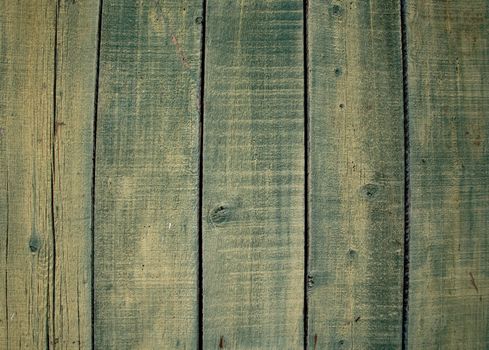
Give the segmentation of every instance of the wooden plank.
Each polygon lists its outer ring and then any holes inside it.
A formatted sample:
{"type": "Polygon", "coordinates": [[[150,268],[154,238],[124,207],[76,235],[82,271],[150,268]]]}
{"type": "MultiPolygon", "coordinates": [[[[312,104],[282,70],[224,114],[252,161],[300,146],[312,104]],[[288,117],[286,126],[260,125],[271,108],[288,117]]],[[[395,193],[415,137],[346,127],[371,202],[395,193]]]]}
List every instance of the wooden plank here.
{"type": "Polygon", "coordinates": [[[56,109],[54,139],[54,160],[53,183],[55,246],[56,254],[54,308],[55,312],[54,337],[55,348],[72,349],[91,349],[92,331],[92,251],[92,236],[91,232],[92,218],[92,176],[94,105],[95,91],[99,5],[99,0],[78,1],[58,1],[56,75],[56,109]]]}
{"type": "Polygon", "coordinates": [[[0,217],[2,256],[0,290],[1,319],[0,344],[1,349],[46,349],[52,340],[53,262],[53,247],[52,194],[51,190],[54,118],[54,69],[56,0],[33,1],[23,0],[19,1],[1,0],[0,5],[0,147],[0,182],[1,194],[0,217]]]}
{"type": "Polygon", "coordinates": [[[95,347],[102,349],[195,349],[198,341],[198,230],[199,108],[201,22],[202,8],[200,0],[142,1],[105,0],[103,4],[100,69],[99,102],[96,143],[95,230],[95,347]]]}
{"type": "Polygon", "coordinates": [[[489,161],[488,139],[489,135],[489,10],[487,0],[450,0],[442,2],[433,0],[413,0],[408,2],[407,15],[409,70],[409,104],[411,151],[410,159],[411,179],[410,272],[408,344],[410,349],[489,349],[489,181],[488,177],[489,161]]]}
{"type": "Polygon", "coordinates": [[[361,349],[400,348],[402,331],[403,236],[404,221],[403,198],[404,187],[402,66],[399,1],[387,0],[326,2],[318,0],[310,0],[309,5],[308,28],[309,72],[310,167],[309,206],[310,210],[308,292],[309,329],[308,340],[310,349],[361,349]]]}
{"type": "Polygon", "coordinates": [[[304,158],[303,5],[300,0],[243,1],[216,1],[207,1],[203,183],[203,238],[204,348],[255,349],[299,349],[303,342],[304,202],[304,158]]]}

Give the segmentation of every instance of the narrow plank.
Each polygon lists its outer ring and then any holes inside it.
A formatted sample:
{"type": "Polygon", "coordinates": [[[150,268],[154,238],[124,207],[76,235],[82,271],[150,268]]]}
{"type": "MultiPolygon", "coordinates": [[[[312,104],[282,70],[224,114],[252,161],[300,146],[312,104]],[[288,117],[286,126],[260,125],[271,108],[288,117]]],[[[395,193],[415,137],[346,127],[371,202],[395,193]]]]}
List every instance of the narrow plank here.
{"type": "Polygon", "coordinates": [[[54,138],[54,161],[53,184],[55,244],[56,258],[55,264],[54,327],[54,338],[55,348],[72,349],[90,349],[92,336],[91,312],[92,304],[92,255],[91,219],[92,201],[91,189],[92,185],[93,132],[99,5],[99,0],[86,1],[58,1],[56,76],[56,108],[54,138]]]}
{"type": "Polygon", "coordinates": [[[203,309],[204,348],[253,349],[299,349],[303,342],[304,199],[304,120],[303,3],[297,0],[244,1],[225,1],[209,0],[207,4],[206,35],[203,188],[203,309]]]}
{"type": "Polygon", "coordinates": [[[31,1],[27,0],[14,1],[0,0],[0,9],[0,163],[1,202],[0,209],[1,245],[1,257],[0,306],[0,348],[5,349],[47,349],[52,341],[53,327],[52,309],[53,293],[53,245],[52,194],[51,190],[54,118],[54,63],[55,41],[56,0],[31,1]]]}
{"type": "Polygon", "coordinates": [[[99,104],[96,139],[95,236],[95,347],[102,349],[196,349],[198,339],[198,229],[199,117],[200,49],[202,5],[200,0],[180,0],[162,1],[104,0],[103,5],[100,62],[99,104]]]}
{"type": "Polygon", "coordinates": [[[407,15],[409,70],[409,104],[411,147],[410,163],[412,191],[411,200],[410,274],[408,344],[410,349],[488,349],[489,345],[489,183],[488,175],[489,161],[488,137],[489,127],[489,3],[485,0],[448,0],[443,2],[432,0],[413,0],[408,2],[407,15]]]}
{"type": "Polygon", "coordinates": [[[402,67],[399,0],[341,1],[328,2],[311,0],[309,4],[308,29],[309,77],[310,165],[309,206],[310,224],[309,228],[308,317],[309,321],[308,344],[311,349],[388,349],[401,347],[404,213],[403,207],[404,187],[402,67]]]}

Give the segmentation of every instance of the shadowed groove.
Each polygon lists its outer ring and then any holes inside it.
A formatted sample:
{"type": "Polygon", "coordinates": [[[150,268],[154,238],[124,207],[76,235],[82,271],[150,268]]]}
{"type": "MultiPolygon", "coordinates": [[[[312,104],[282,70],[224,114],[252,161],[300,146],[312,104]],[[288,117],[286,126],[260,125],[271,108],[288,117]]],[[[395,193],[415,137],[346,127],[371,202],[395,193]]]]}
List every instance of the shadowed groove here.
{"type": "Polygon", "coordinates": [[[309,96],[308,92],[309,86],[309,78],[308,31],[308,19],[309,1],[305,0],[303,10],[303,37],[304,59],[304,198],[304,270],[304,311],[303,335],[304,349],[308,350],[308,296],[309,274],[309,202],[309,173],[310,175],[309,166],[310,143],[309,122],[309,96]]]}
{"type": "Polygon", "coordinates": [[[92,172],[91,205],[91,240],[92,244],[91,251],[91,319],[92,326],[91,335],[91,341],[92,349],[95,349],[95,273],[95,185],[96,163],[96,138],[97,130],[98,108],[99,88],[100,66],[100,56],[101,40],[102,22],[103,0],[99,0],[98,22],[97,41],[96,66],[95,86],[94,103],[93,134],[92,172]]]}
{"type": "Polygon", "coordinates": [[[207,20],[206,16],[207,0],[202,0],[202,12],[201,35],[200,85],[199,102],[199,173],[198,204],[198,328],[199,332],[198,337],[198,349],[203,349],[203,275],[203,230],[202,226],[203,204],[203,167],[204,125],[204,97],[205,61],[205,48],[206,24],[207,20]]]}
{"type": "Polygon", "coordinates": [[[407,16],[406,11],[407,9],[406,0],[401,0],[400,4],[401,16],[401,34],[402,56],[403,82],[403,98],[404,132],[404,258],[403,262],[404,266],[403,281],[403,297],[402,320],[402,350],[407,349],[408,333],[409,292],[409,243],[410,233],[409,229],[410,209],[410,160],[409,117],[408,69],[407,52],[407,29],[406,24],[407,16]]]}

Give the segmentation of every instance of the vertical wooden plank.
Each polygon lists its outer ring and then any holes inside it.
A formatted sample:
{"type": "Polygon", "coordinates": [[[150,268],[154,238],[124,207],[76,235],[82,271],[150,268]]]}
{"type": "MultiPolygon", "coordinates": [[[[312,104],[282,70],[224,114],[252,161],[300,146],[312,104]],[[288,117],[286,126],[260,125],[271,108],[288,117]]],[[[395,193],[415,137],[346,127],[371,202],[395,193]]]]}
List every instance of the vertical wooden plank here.
{"type": "Polygon", "coordinates": [[[51,184],[52,180],[52,152],[54,105],[53,87],[54,83],[54,69],[56,1],[50,0],[30,1],[24,0],[20,1],[0,0],[0,48],[0,169],[1,197],[0,216],[2,254],[0,292],[1,317],[0,348],[5,349],[48,349],[52,333],[53,261],[53,225],[51,208],[52,200],[51,184]]]}
{"type": "Polygon", "coordinates": [[[207,5],[206,36],[203,189],[203,238],[204,348],[255,349],[299,349],[303,342],[304,198],[304,138],[303,3],[297,0],[242,1],[222,1],[208,0],[207,5]]]}
{"type": "Polygon", "coordinates": [[[54,136],[54,162],[53,179],[55,246],[56,257],[55,266],[55,284],[54,307],[55,316],[54,339],[55,348],[70,349],[90,349],[92,337],[92,296],[92,251],[91,217],[92,203],[92,174],[94,108],[98,30],[99,0],[87,1],[59,1],[57,26],[56,85],[56,108],[54,136]]]}
{"type": "Polygon", "coordinates": [[[410,349],[488,349],[489,345],[489,185],[488,177],[489,161],[489,4],[486,0],[458,1],[410,0],[407,9],[409,71],[409,105],[411,148],[410,164],[411,172],[411,199],[410,276],[408,344],[410,349]]]}
{"type": "Polygon", "coordinates": [[[400,16],[399,1],[328,1],[310,0],[308,21],[310,153],[310,187],[309,191],[310,225],[308,286],[309,314],[309,332],[308,341],[310,349],[364,349],[397,348],[401,347],[404,213],[403,103],[400,16]]]}
{"type": "Polygon", "coordinates": [[[200,51],[202,12],[201,1],[194,0],[148,1],[134,1],[104,0],[103,5],[100,67],[99,104],[96,143],[95,231],[95,347],[103,349],[195,349],[198,341],[198,229],[199,117],[200,51]]]}

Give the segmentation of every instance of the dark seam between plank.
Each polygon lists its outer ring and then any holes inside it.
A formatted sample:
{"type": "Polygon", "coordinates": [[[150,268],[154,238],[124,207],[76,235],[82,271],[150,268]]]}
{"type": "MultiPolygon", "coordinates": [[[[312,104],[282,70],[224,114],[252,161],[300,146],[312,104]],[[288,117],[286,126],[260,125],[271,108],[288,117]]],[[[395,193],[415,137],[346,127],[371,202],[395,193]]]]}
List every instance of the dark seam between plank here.
{"type": "Polygon", "coordinates": [[[53,347],[55,347],[56,342],[55,325],[55,320],[56,312],[55,308],[56,296],[56,238],[55,215],[55,193],[54,189],[55,185],[56,167],[57,163],[56,158],[57,126],[57,80],[58,58],[58,26],[60,6],[60,0],[57,0],[55,12],[54,31],[54,60],[53,83],[53,113],[51,145],[52,158],[51,161],[51,176],[50,180],[51,202],[51,215],[52,255],[52,268],[51,285],[52,294],[51,301],[47,301],[52,303],[51,310],[51,321],[49,318],[49,306],[48,308],[46,326],[46,346],[47,350],[50,350],[50,321],[52,322],[53,347]]]}
{"type": "Polygon", "coordinates": [[[203,196],[203,169],[204,135],[204,113],[205,61],[205,54],[206,24],[207,20],[206,16],[207,10],[207,0],[202,0],[202,20],[201,29],[200,82],[199,109],[199,153],[198,206],[198,289],[198,349],[203,350],[203,344],[204,330],[203,323],[203,271],[203,196]]]}
{"type": "Polygon", "coordinates": [[[308,350],[308,333],[309,329],[308,318],[308,308],[309,262],[309,182],[309,163],[310,145],[309,122],[309,105],[308,100],[309,96],[308,91],[309,78],[308,31],[308,19],[309,1],[305,0],[303,8],[303,44],[304,74],[304,279],[303,284],[304,284],[303,329],[303,345],[305,350],[308,350]]]}
{"type": "Polygon", "coordinates": [[[409,113],[408,69],[407,42],[407,28],[406,24],[407,18],[407,9],[406,0],[400,0],[401,32],[402,65],[403,75],[403,113],[404,135],[404,240],[403,279],[403,297],[402,320],[402,349],[406,350],[408,346],[409,289],[409,277],[410,252],[409,248],[410,234],[410,150],[409,113]]]}
{"type": "Polygon", "coordinates": [[[5,281],[5,311],[6,333],[6,339],[7,349],[9,346],[9,319],[8,294],[9,296],[8,289],[8,265],[9,243],[9,205],[10,207],[9,198],[9,180],[8,161],[7,157],[6,178],[6,230],[5,253],[5,277],[4,275],[5,281]]]}
{"type": "Polygon", "coordinates": [[[93,141],[92,166],[92,177],[91,200],[91,342],[92,350],[95,349],[95,186],[96,164],[96,145],[97,127],[98,113],[99,91],[100,63],[101,36],[102,26],[103,0],[99,0],[98,19],[97,42],[96,63],[94,103],[93,132],[92,143],[93,141]]]}

